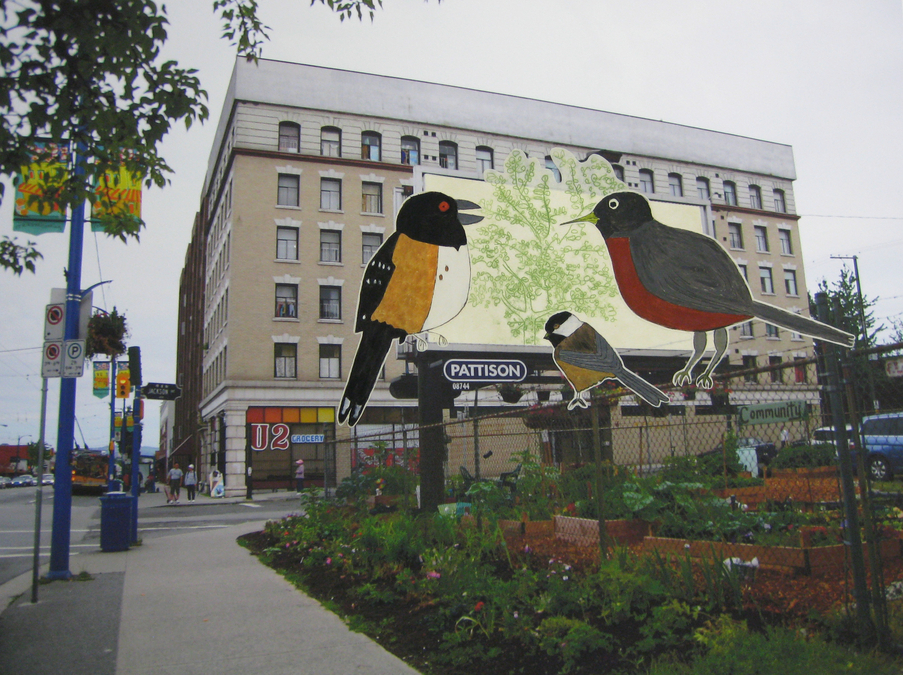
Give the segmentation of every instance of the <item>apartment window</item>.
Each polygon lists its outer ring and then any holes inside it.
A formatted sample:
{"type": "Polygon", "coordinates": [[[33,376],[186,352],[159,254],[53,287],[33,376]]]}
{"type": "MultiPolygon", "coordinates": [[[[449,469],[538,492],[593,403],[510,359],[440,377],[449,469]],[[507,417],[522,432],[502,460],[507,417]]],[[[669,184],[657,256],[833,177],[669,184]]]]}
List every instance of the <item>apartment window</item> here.
{"type": "Polygon", "coordinates": [[[786,209],[785,194],[783,190],[775,189],[773,192],[775,211],[781,213],[786,213],[786,209]]]}
{"type": "Polygon", "coordinates": [[[439,144],[439,164],[441,168],[453,170],[457,170],[457,146],[455,143],[448,141],[441,141],[439,144]]]}
{"type": "Polygon", "coordinates": [[[761,190],[759,186],[753,185],[749,185],[749,194],[750,208],[757,209],[762,209],[762,205],[761,190]]]}
{"type": "Polygon", "coordinates": [[[710,200],[710,184],[708,179],[703,177],[697,177],[696,182],[697,190],[699,198],[703,200],[710,200]]]}
{"type": "Polygon", "coordinates": [[[625,182],[624,172],[624,168],[619,165],[612,165],[612,168],[617,179],[622,182],[625,182]]]}
{"type": "Polygon", "coordinates": [[[341,320],[341,288],[334,286],[320,286],[320,296],[319,300],[320,314],[319,318],[326,320],[341,320]]]}
{"type": "Polygon", "coordinates": [[[300,182],[300,176],[292,174],[278,174],[278,181],[277,205],[295,207],[299,206],[300,182]]]}
{"type": "Polygon", "coordinates": [[[364,233],[362,236],[362,264],[367,264],[382,244],[382,235],[378,234],[364,233]]]}
{"type": "Polygon", "coordinates": [[[276,258],[280,260],[298,260],[298,228],[288,227],[277,227],[277,245],[276,258]]]}
{"type": "Polygon", "coordinates": [[[551,156],[547,155],[545,158],[545,167],[553,173],[554,178],[555,182],[562,182],[561,174],[559,169],[551,156]]]}
{"type": "MultiPolygon", "coordinates": [[[[770,371],[770,378],[772,383],[783,383],[783,369],[780,368],[776,368],[770,371]]],[[[782,358],[779,356],[769,356],[769,366],[780,366],[782,363],[782,358]]]]}
{"type": "Polygon", "coordinates": [[[494,168],[494,152],[492,148],[485,146],[478,146],[476,149],[476,160],[478,172],[481,173],[494,168]]]}
{"type": "Polygon", "coordinates": [[[376,161],[381,161],[381,137],[379,133],[367,131],[362,133],[361,140],[361,158],[365,160],[376,161]]]}
{"type": "Polygon", "coordinates": [[[640,188],[643,193],[654,193],[654,176],[652,171],[647,169],[643,169],[639,171],[640,188]]]}
{"type": "Polygon", "coordinates": [[[321,178],[320,203],[320,210],[340,211],[342,207],[341,189],[342,185],[341,180],[330,178],[321,178]]]}
{"type": "Polygon", "coordinates": [[[341,130],[335,127],[323,127],[321,130],[321,156],[341,157],[341,130]]]}
{"type": "Polygon", "coordinates": [[[760,277],[760,283],[762,294],[774,294],[773,280],[771,268],[763,267],[759,267],[760,277]]]}
{"type": "Polygon", "coordinates": [[[334,263],[341,262],[341,232],[337,230],[320,230],[320,261],[334,263]]]}
{"type": "Polygon", "coordinates": [[[297,345],[293,343],[275,343],[274,348],[274,374],[275,378],[285,378],[294,379],[297,375],[297,345]]]}
{"type": "Polygon", "coordinates": [[[807,366],[801,362],[805,360],[804,358],[796,357],[793,359],[794,363],[794,376],[795,382],[799,384],[808,382],[807,366]]]}
{"type": "Polygon", "coordinates": [[[410,136],[403,136],[401,139],[401,163],[408,165],[416,165],[420,164],[419,153],[420,155],[420,143],[418,138],[410,136]]]}
{"type": "Polygon", "coordinates": [[[670,191],[672,196],[683,197],[682,177],[678,174],[672,173],[668,175],[669,185],[670,191]]]}
{"type": "Polygon", "coordinates": [[[362,212],[367,213],[383,214],[382,187],[381,183],[364,182],[362,185],[362,212]]]}
{"type": "Polygon", "coordinates": [[[728,181],[724,181],[723,185],[724,193],[724,200],[727,205],[733,206],[737,206],[737,192],[735,183],[728,181]]]}
{"type": "Polygon", "coordinates": [[[791,240],[791,235],[789,230],[780,229],[778,230],[781,253],[785,255],[793,255],[793,250],[791,240]]]}
{"type": "Polygon", "coordinates": [[[747,265],[745,264],[739,263],[738,266],[742,274],[744,279],[748,282],[748,272],[747,265]]]}
{"type": "Polygon", "coordinates": [[[300,125],[292,122],[281,122],[279,125],[279,152],[287,152],[296,153],[300,152],[300,125]]]}
{"type": "Polygon", "coordinates": [[[740,337],[752,338],[754,335],[753,330],[753,326],[751,321],[747,321],[740,325],[740,337]]]}
{"type": "Polygon", "coordinates": [[[769,250],[767,231],[764,226],[755,226],[754,231],[755,231],[756,247],[757,251],[767,253],[769,250]]]}
{"type": "Polygon", "coordinates": [[[319,347],[319,377],[326,379],[337,379],[341,378],[341,346],[333,344],[321,344],[319,347]]]}
{"type": "Polygon", "coordinates": [[[798,296],[798,290],[795,270],[784,270],[784,282],[787,295],[792,296],[798,296]]]}
{"type": "Polygon", "coordinates": [[[743,249],[743,242],[741,225],[737,223],[728,223],[730,246],[733,249],[743,249]]]}
{"type": "Polygon", "coordinates": [[[275,316],[278,318],[297,318],[297,304],[298,288],[296,284],[277,284],[275,288],[275,316]]]}
{"type": "MultiPolygon", "coordinates": [[[[752,355],[744,355],[742,358],[742,364],[743,370],[753,370],[757,368],[757,357],[752,355]]],[[[758,377],[756,373],[746,373],[743,380],[750,383],[754,383],[758,382],[758,377]]]]}
{"type": "Polygon", "coordinates": [[[766,338],[778,339],[780,336],[778,327],[772,324],[766,323],[766,338]]]}

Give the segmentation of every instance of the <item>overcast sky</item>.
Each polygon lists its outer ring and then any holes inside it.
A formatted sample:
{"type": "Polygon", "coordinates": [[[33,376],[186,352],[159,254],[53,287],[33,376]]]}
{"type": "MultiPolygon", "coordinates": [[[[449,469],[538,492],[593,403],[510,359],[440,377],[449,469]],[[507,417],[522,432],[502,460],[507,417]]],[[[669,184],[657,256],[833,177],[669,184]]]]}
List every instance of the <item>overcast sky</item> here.
{"type": "MultiPolygon", "coordinates": [[[[521,96],[677,123],[792,145],[799,179],[794,184],[807,278],[811,289],[821,279],[836,280],[843,262],[830,257],[858,255],[864,294],[880,298],[875,315],[886,322],[903,314],[903,203],[900,166],[903,155],[903,3],[899,0],[875,0],[853,4],[836,0],[693,1],[525,0],[386,0],[373,22],[343,21],[322,6],[309,7],[309,0],[260,0],[263,21],[273,29],[263,54],[267,58],[408,78],[521,96]]],[[[123,244],[88,233],[84,244],[83,288],[107,278],[114,281],[95,292],[94,305],[127,313],[133,344],[142,347],[145,381],[175,382],[178,284],[215,130],[234,60],[234,50],[221,38],[210,0],[182,0],[167,4],[172,28],[165,56],[197,69],[209,96],[210,122],[187,131],[179,127],[164,144],[163,153],[175,171],[170,187],[144,192],[144,217],[148,226],[139,243],[123,244]]],[[[37,275],[0,273],[0,443],[36,440],[39,432],[43,311],[52,287],[62,287],[69,236],[49,233],[35,239],[44,255],[37,275]]],[[[109,402],[92,397],[89,368],[78,386],[76,441],[104,448],[109,438],[109,402]]],[[[59,380],[50,380],[46,440],[56,447],[59,380]]],[[[144,445],[157,446],[160,404],[148,402],[144,445]]],[[[0,235],[11,235],[11,201],[0,205],[0,235]]]]}

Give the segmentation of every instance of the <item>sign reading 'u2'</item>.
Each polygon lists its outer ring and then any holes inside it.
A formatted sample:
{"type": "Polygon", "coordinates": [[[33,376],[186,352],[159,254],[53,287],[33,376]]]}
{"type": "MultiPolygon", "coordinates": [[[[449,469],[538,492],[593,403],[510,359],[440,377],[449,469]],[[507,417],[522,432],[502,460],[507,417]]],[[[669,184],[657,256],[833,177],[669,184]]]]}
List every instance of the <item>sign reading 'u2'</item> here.
{"type": "Polygon", "coordinates": [[[282,423],[273,424],[259,423],[252,423],[250,427],[250,442],[252,450],[258,452],[266,450],[288,450],[291,444],[316,444],[325,442],[325,434],[291,434],[289,425],[282,423]]]}

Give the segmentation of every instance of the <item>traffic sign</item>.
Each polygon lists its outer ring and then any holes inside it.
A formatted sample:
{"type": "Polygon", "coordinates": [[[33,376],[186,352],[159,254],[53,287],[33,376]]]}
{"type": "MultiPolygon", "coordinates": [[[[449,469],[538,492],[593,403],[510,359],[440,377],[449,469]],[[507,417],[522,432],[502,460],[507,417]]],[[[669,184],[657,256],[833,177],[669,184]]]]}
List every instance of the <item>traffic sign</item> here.
{"type": "Polygon", "coordinates": [[[45,316],[44,341],[56,341],[64,339],[65,319],[65,303],[52,303],[45,306],[45,316]]]}
{"type": "Polygon", "coordinates": [[[53,378],[62,377],[63,351],[63,343],[60,339],[59,341],[46,341],[43,346],[42,371],[42,378],[53,378]]]}
{"type": "Polygon", "coordinates": [[[82,376],[84,371],[85,352],[86,340],[70,340],[64,342],[62,365],[62,377],[67,378],[78,378],[82,376]]]}
{"type": "Polygon", "coordinates": [[[147,399],[154,400],[175,400],[181,396],[181,388],[174,384],[156,383],[147,383],[142,389],[142,396],[147,399]]]}

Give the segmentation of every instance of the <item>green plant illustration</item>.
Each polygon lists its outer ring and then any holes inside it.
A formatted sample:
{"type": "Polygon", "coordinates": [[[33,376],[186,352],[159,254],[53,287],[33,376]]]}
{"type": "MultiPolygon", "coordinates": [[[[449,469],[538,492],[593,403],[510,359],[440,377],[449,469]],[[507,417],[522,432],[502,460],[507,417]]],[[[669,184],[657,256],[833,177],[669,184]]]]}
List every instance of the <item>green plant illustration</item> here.
{"type": "Polygon", "coordinates": [[[606,321],[615,321],[616,310],[608,300],[618,293],[602,237],[587,237],[584,224],[560,225],[590,211],[604,195],[625,188],[602,157],[593,154],[582,163],[568,150],[555,148],[551,155],[561,174],[561,181],[540,161],[516,150],[509,156],[502,171],[487,171],[485,181],[492,186],[492,200],[481,204],[485,222],[472,239],[471,256],[473,271],[470,302],[476,306],[504,307],[504,317],[512,336],[531,346],[541,342],[545,322],[552,313],[566,310],[606,321]]]}

